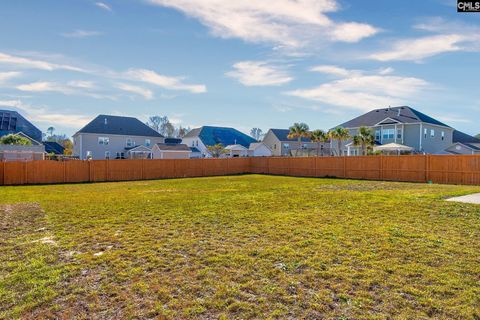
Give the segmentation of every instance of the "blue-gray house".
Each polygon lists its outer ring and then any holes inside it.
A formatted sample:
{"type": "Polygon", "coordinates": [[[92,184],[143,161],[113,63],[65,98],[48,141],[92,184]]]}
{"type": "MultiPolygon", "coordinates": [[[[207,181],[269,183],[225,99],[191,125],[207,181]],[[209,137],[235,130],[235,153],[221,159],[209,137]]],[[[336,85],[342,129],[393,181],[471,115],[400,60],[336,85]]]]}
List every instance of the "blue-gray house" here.
{"type": "Polygon", "coordinates": [[[39,129],[17,112],[9,110],[0,110],[0,136],[11,134],[20,133],[20,132],[38,142],[42,142],[42,133],[40,129],[39,129]]]}

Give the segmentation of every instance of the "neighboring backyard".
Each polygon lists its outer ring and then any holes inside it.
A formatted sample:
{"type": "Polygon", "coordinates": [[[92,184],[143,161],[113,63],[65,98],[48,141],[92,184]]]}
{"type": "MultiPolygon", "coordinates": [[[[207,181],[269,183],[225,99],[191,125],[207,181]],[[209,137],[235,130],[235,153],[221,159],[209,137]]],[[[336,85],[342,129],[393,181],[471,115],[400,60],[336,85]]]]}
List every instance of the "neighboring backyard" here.
{"type": "Polygon", "coordinates": [[[238,176],[110,183],[11,187],[0,187],[0,318],[178,318],[256,318],[411,319],[432,318],[480,319],[480,206],[442,201],[447,197],[480,192],[480,187],[344,180],[253,175],[238,176]]]}

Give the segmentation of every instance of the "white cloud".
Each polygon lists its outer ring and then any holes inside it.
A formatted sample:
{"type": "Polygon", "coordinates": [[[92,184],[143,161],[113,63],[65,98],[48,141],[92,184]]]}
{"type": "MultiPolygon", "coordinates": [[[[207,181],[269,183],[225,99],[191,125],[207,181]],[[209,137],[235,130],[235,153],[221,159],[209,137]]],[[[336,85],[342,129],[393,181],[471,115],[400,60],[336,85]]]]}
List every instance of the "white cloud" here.
{"type": "Polygon", "coordinates": [[[42,81],[37,81],[39,82],[34,82],[26,84],[21,84],[16,87],[18,90],[32,92],[45,92],[52,91],[61,92],[67,94],[71,92],[71,89],[54,82],[42,81]]]}
{"type": "Polygon", "coordinates": [[[345,23],[339,24],[335,26],[332,32],[332,36],[333,40],[346,42],[353,43],[357,42],[363,39],[363,38],[370,37],[376,34],[379,30],[370,25],[366,24],[359,23],[353,22],[345,23]]]}
{"type": "Polygon", "coordinates": [[[20,100],[0,100],[0,106],[4,106],[17,109],[23,113],[30,121],[44,123],[48,125],[58,125],[66,127],[75,128],[79,128],[83,126],[88,123],[91,119],[91,117],[85,115],[73,114],[69,114],[59,113],[51,110],[51,109],[44,106],[33,106],[24,103],[20,100]]]}
{"type": "Polygon", "coordinates": [[[95,83],[91,81],[75,80],[71,81],[69,81],[68,84],[70,87],[86,89],[91,89],[95,88],[95,83]]]}
{"type": "Polygon", "coordinates": [[[16,88],[21,91],[30,92],[42,93],[47,92],[56,92],[61,93],[65,95],[78,95],[90,97],[97,99],[102,99],[117,100],[117,97],[111,95],[98,93],[96,90],[97,88],[93,82],[87,81],[80,81],[70,81],[65,84],[61,84],[57,82],[41,81],[18,85],[16,88]]]}
{"type": "Polygon", "coordinates": [[[270,65],[266,62],[262,61],[242,61],[234,64],[233,66],[234,70],[226,73],[226,75],[237,80],[245,86],[264,86],[281,85],[289,82],[294,78],[290,77],[281,67],[270,65]]]}
{"type": "Polygon", "coordinates": [[[161,6],[173,8],[198,19],[211,30],[214,35],[224,38],[238,38],[251,42],[264,42],[287,47],[304,47],[315,40],[324,39],[329,39],[333,41],[356,42],[366,37],[374,35],[379,30],[369,25],[355,22],[337,23],[330,19],[326,13],[338,11],[339,7],[335,0],[277,0],[273,3],[267,0],[247,1],[201,0],[149,0],[150,3],[161,6]]]}
{"type": "Polygon", "coordinates": [[[378,73],[381,75],[385,75],[393,73],[395,71],[394,69],[390,67],[388,67],[380,69],[378,73]]]}
{"type": "Polygon", "coordinates": [[[22,74],[19,72],[12,71],[10,72],[0,72],[0,83],[6,82],[12,78],[14,78],[19,76],[22,74]]]}
{"type": "Polygon", "coordinates": [[[64,70],[80,72],[86,72],[81,68],[73,66],[53,63],[41,60],[32,59],[23,57],[15,56],[3,53],[0,53],[0,64],[2,64],[20,67],[27,68],[45,70],[49,71],[58,70],[64,70]]]}
{"type": "Polygon", "coordinates": [[[119,83],[115,86],[121,90],[128,92],[137,94],[142,96],[146,99],[149,100],[153,99],[153,93],[151,90],[143,88],[139,86],[136,86],[123,83],[119,83]]]}
{"type": "Polygon", "coordinates": [[[107,11],[111,12],[112,10],[112,8],[110,6],[103,2],[96,2],[95,5],[100,8],[107,11]]]}
{"type": "Polygon", "coordinates": [[[323,84],[317,87],[306,89],[302,89],[286,92],[288,95],[325,103],[331,105],[353,109],[368,110],[377,107],[398,104],[403,104],[408,100],[414,97],[423,90],[427,88],[429,84],[420,78],[375,74],[370,75],[362,73],[352,73],[346,74],[344,78],[323,84]]]}
{"type": "Polygon", "coordinates": [[[68,33],[64,33],[60,34],[64,37],[69,38],[83,38],[97,36],[104,34],[98,31],[93,31],[79,30],[75,30],[75,31],[68,33]]]}
{"type": "Polygon", "coordinates": [[[357,70],[349,70],[333,65],[318,65],[320,66],[315,66],[310,69],[310,71],[323,73],[332,75],[336,76],[345,77],[353,74],[357,74],[361,73],[357,70]]]}
{"type": "Polygon", "coordinates": [[[181,90],[188,91],[194,93],[203,93],[207,91],[206,86],[197,84],[187,84],[183,83],[184,77],[174,77],[166,76],[156,73],[155,71],[143,69],[131,69],[124,74],[125,79],[139,81],[152,84],[166,89],[175,90],[181,90]]]}
{"type": "Polygon", "coordinates": [[[425,58],[440,54],[442,53],[466,50],[466,47],[462,45],[466,41],[471,41],[472,38],[465,35],[455,34],[447,34],[443,35],[434,35],[415,39],[401,40],[393,44],[393,48],[389,50],[376,53],[370,55],[370,58],[375,60],[382,61],[402,60],[409,61],[419,61],[425,58]]]}

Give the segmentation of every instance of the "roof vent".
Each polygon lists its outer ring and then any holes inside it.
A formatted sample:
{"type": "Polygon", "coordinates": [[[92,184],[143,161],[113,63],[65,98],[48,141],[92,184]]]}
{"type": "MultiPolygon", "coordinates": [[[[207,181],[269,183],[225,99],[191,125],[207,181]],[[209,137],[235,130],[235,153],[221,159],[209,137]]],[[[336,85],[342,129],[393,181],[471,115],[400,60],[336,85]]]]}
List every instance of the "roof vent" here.
{"type": "Polygon", "coordinates": [[[104,118],[104,124],[107,125],[108,123],[107,118],[104,118]]]}

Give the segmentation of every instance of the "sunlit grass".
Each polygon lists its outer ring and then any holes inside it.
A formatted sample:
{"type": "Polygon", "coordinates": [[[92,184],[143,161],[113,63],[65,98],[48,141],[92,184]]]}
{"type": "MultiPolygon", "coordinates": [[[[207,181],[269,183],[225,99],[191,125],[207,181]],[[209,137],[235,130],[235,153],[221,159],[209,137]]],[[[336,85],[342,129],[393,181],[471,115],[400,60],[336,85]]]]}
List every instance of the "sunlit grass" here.
{"type": "Polygon", "coordinates": [[[404,319],[437,318],[479,319],[480,315],[480,206],[441,201],[446,197],[480,191],[480,187],[437,185],[246,175],[242,176],[112,183],[43,186],[1,187],[0,202],[10,206],[0,206],[0,263],[0,317],[166,318],[332,318],[347,319],[395,317],[404,319]]]}

